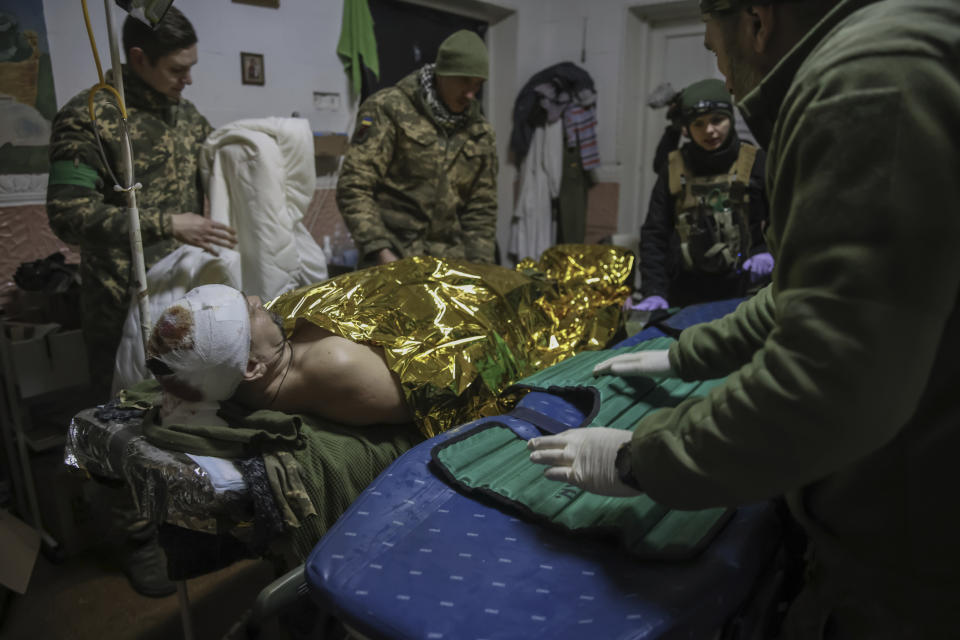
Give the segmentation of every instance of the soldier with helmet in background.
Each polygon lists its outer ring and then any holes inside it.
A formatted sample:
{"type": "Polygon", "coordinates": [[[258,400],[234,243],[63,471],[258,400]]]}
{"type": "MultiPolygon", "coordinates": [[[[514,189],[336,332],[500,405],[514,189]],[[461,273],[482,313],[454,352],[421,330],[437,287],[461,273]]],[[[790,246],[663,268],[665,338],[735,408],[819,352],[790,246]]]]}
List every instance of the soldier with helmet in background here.
{"type": "Polygon", "coordinates": [[[745,295],[766,283],[773,268],[773,260],[766,248],[762,233],[768,210],[764,187],[764,152],[753,145],[740,140],[735,130],[732,99],[720,80],[708,79],[694,83],[682,91],[678,99],[679,122],[690,141],[669,153],[651,195],[648,213],[641,231],[639,265],[643,298],[634,308],[642,310],[653,310],[745,295]]]}

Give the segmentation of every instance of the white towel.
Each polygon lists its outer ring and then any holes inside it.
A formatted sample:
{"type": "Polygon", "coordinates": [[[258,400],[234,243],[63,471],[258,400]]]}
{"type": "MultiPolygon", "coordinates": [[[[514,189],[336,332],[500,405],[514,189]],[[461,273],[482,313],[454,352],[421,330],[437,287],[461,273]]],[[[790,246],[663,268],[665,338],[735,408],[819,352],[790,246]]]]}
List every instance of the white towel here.
{"type": "Polygon", "coordinates": [[[222,493],[226,491],[235,491],[242,492],[247,489],[247,484],[239,471],[231,460],[215,457],[189,454],[185,454],[195,461],[207,474],[216,493],[222,493]]]}

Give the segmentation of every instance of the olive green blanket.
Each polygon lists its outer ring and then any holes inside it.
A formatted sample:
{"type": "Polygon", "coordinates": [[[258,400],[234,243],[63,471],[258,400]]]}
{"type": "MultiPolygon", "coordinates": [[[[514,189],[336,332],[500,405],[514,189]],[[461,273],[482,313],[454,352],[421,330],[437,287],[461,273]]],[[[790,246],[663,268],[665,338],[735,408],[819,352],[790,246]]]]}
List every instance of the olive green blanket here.
{"type": "Polygon", "coordinates": [[[294,558],[302,561],[320,538],[370,482],[396,458],[424,438],[413,425],[391,425],[347,428],[306,414],[292,414],[267,410],[250,411],[231,403],[223,403],[219,413],[231,426],[216,426],[160,424],[156,414],[162,391],[152,379],[121,393],[119,406],[144,409],[143,432],[148,441],[161,448],[189,453],[233,458],[263,456],[271,481],[278,507],[283,515],[294,558]],[[313,508],[300,508],[303,491],[313,508]]]}

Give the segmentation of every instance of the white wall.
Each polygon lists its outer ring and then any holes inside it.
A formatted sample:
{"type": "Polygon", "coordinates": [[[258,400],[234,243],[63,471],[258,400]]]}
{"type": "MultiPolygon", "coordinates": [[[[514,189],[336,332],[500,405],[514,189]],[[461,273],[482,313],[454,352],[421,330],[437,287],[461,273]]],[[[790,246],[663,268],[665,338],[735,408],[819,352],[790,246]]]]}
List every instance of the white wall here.
{"type": "Polygon", "coordinates": [[[598,126],[597,130],[599,150],[602,166],[600,176],[603,181],[616,181],[616,172],[610,170],[617,165],[616,147],[620,62],[623,28],[623,14],[626,10],[619,0],[596,0],[588,3],[577,0],[544,0],[538,10],[541,21],[537,28],[540,32],[536,37],[536,48],[521,58],[520,80],[521,86],[535,73],[546,67],[559,62],[570,61],[586,70],[593,78],[598,96],[597,107],[598,126]]]}
{"type": "MultiPolygon", "coordinates": [[[[349,125],[350,103],[346,76],[335,51],[342,18],[342,3],[337,0],[282,0],[280,10],[236,3],[226,0],[176,0],[175,4],[192,22],[197,32],[199,60],[193,71],[193,85],[185,90],[184,97],[194,102],[215,127],[240,118],[271,116],[289,116],[295,111],[309,119],[314,130],[346,131],[349,125]],[[265,54],[265,86],[243,85],[240,80],[240,51],[265,54]],[[336,111],[318,111],[313,108],[313,91],[340,93],[342,107],[336,111]]],[[[95,84],[97,75],[84,27],[80,2],[76,0],[43,0],[49,38],[58,105],[62,105],[75,94],[95,84]]],[[[102,0],[87,0],[102,62],[109,68],[109,52],[102,0]]],[[[118,32],[126,15],[110,0],[118,32]]]]}
{"type": "Polygon", "coordinates": [[[517,90],[536,72],[557,62],[570,61],[582,67],[593,77],[598,95],[598,145],[601,161],[598,177],[601,181],[620,183],[618,232],[636,234],[645,213],[648,185],[643,184],[643,158],[651,153],[658,140],[643,137],[638,130],[644,117],[646,93],[651,88],[644,82],[647,66],[650,26],[681,16],[698,16],[696,0],[593,0],[588,3],[581,0],[527,0],[517,3],[521,34],[517,52],[517,90]]]}
{"type": "MultiPolygon", "coordinates": [[[[644,98],[637,78],[645,72],[637,63],[647,31],[637,16],[677,13],[677,9],[695,10],[695,0],[497,0],[413,0],[434,7],[491,20],[490,44],[494,71],[501,79],[491,81],[486,110],[496,130],[501,153],[500,238],[503,245],[512,209],[513,168],[506,163],[506,146],[512,128],[511,113],[516,93],[534,73],[559,62],[570,61],[584,68],[594,79],[598,95],[598,144],[602,165],[598,173],[601,181],[622,182],[629,197],[620,201],[620,232],[636,233],[639,217],[634,210],[646,197],[634,193],[642,155],[636,147],[657,143],[638,137],[637,108],[644,98]]],[[[348,131],[353,107],[345,73],[335,51],[342,18],[342,0],[282,0],[277,10],[219,0],[176,0],[176,4],[194,24],[199,36],[199,61],[193,74],[194,82],[184,93],[216,127],[241,117],[288,116],[294,111],[309,119],[314,130],[348,131]],[[265,54],[266,86],[253,86],[240,84],[240,51],[265,54]],[[316,111],[312,104],[313,91],[338,93],[343,97],[338,111],[316,111]]],[[[44,0],[58,105],[95,83],[97,77],[84,31],[79,0],[44,0]]],[[[104,64],[110,65],[102,0],[87,0],[104,64]]],[[[124,16],[110,1],[119,28],[124,16]]]]}
{"type": "MultiPolygon", "coordinates": [[[[220,0],[176,0],[176,4],[194,24],[199,36],[199,60],[194,73],[194,84],[184,92],[216,126],[239,118],[271,115],[288,116],[295,110],[310,120],[315,130],[347,130],[349,112],[347,80],[335,51],[340,29],[342,6],[341,0],[282,0],[280,9],[270,9],[220,0]],[[240,84],[240,50],[265,54],[266,86],[240,84]],[[313,110],[312,92],[338,92],[344,99],[339,112],[313,110]]],[[[597,0],[587,3],[577,0],[495,0],[485,3],[516,12],[515,92],[536,72],[560,61],[573,61],[592,74],[598,89],[599,148],[604,166],[616,166],[622,58],[628,6],[650,4],[641,0],[597,0]],[[581,61],[584,19],[586,23],[586,61],[581,61]]],[[[43,0],[48,27],[58,105],[96,82],[96,76],[78,0],[43,0]]],[[[87,0],[104,66],[110,65],[102,0],[87,0]]],[[[468,0],[423,3],[476,16],[475,2],[468,0]]],[[[119,30],[125,15],[110,1],[119,30]]],[[[504,122],[497,134],[509,138],[510,122],[504,122]]]]}

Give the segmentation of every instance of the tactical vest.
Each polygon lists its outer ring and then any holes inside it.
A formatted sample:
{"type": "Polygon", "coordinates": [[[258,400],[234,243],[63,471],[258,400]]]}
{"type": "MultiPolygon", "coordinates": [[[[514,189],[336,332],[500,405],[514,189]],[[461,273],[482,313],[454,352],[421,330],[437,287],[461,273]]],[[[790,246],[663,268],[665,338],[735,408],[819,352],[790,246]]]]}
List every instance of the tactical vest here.
{"type": "Polygon", "coordinates": [[[676,226],[680,241],[683,268],[688,271],[717,274],[736,270],[748,256],[752,240],[749,225],[749,199],[747,188],[758,148],[748,144],[741,144],[737,159],[731,166],[728,173],[709,176],[693,176],[685,165],[680,149],[669,153],[669,190],[675,201],[676,226]]]}

